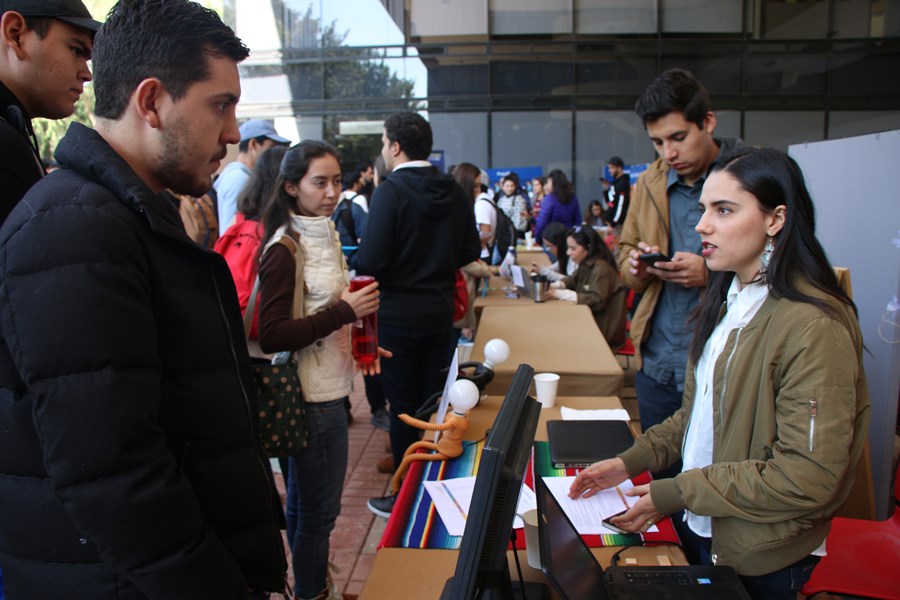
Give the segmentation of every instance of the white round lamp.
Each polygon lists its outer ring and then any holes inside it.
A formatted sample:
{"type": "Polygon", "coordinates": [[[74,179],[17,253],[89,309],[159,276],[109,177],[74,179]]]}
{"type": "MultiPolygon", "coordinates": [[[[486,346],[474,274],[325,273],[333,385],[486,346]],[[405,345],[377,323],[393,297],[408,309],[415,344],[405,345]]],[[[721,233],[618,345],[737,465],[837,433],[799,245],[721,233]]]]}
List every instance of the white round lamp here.
{"type": "Polygon", "coordinates": [[[487,342],[484,349],[485,360],[483,364],[485,368],[493,370],[496,365],[504,363],[509,358],[510,350],[508,343],[500,338],[494,338],[487,342]]]}
{"type": "Polygon", "coordinates": [[[452,384],[449,391],[449,403],[454,413],[463,416],[477,404],[480,397],[480,393],[476,384],[469,380],[465,379],[459,379],[452,384]]]}

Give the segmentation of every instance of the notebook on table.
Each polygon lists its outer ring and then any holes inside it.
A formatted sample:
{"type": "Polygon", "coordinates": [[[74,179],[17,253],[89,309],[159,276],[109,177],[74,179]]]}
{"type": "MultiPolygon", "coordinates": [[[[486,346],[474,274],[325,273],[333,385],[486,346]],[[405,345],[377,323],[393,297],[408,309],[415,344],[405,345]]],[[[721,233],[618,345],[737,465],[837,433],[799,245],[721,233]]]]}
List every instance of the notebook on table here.
{"type": "Polygon", "coordinates": [[[538,528],[542,569],[550,583],[563,600],[579,600],[588,598],[598,600],[708,600],[751,600],[735,571],[728,566],[619,566],[603,569],[542,479],[535,480],[538,515],[538,528]]]}
{"type": "Polygon", "coordinates": [[[552,420],[547,422],[548,437],[550,456],[555,468],[584,468],[599,460],[611,458],[631,447],[634,438],[627,421],[611,420],[552,420]]]}

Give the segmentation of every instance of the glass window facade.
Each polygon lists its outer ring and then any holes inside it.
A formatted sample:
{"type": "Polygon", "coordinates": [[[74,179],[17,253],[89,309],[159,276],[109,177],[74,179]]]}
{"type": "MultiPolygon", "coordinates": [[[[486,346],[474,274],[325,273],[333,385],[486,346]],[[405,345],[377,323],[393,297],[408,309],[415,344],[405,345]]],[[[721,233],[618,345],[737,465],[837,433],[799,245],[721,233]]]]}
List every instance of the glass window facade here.
{"type": "Polygon", "coordinates": [[[718,119],[718,134],[782,148],[797,141],[813,141],[895,127],[900,97],[900,3],[895,0],[344,0],[224,0],[224,15],[253,52],[241,66],[243,93],[238,115],[294,123],[296,130],[283,132],[290,138],[321,137],[339,145],[345,153],[373,153],[346,159],[374,158],[380,145],[376,133],[341,135],[340,124],[349,121],[379,121],[400,108],[425,111],[435,130],[435,148],[444,150],[446,165],[466,160],[483,167],[536,166],[564,168],[589,198],[595,194],[597,169],[612,153],[629,163],[647,162],[655,157],[632,107],[648,83],[662,70],[678,67],[690,70],[708,87],[718,119]]]}
{"type": "Polygon", "coordinates": [[[675,33],[741,33],[743,22],[743,0],[661,0],[661,31],[675,33]]]}
{"type": "Polygon", "coordinates": [[[574,16],[575,20],[575,31],[580,34],[602,34],[617,35],[640,34],[655,34],[657,30],[658,16],[656,0],[575,0],[574,16]]]}

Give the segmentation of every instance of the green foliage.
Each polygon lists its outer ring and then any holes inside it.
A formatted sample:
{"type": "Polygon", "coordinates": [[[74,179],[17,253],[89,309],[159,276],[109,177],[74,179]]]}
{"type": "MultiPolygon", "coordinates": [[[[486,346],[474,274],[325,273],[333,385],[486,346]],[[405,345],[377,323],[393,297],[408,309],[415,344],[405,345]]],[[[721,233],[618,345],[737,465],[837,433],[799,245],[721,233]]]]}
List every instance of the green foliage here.
{"type": "Polygon", "coordinates": [[[78,122],[93,128],[94,118],[94,91],[92,85],[86,85],[80,99],[76,104],[74,114],[66,119],[56,120],[37,118],[31,121],[38,140],[40,154],[43,159],[51,159],[56,147],[72,122],[78,122]]]}
{"type": "Polygon", "coordinates": [[[285,36],[285,71],[288,76],[295,100],[328,100],[322,137],[339,149],[345,167],[351,167],[361,160],[370,160],[380,153],[381,141],[378,135],[340,136],[339,127],[341,122],[361,120],[382,120],[397,110],[417,108],[416,102],[412,102],[414,81],[403,78],[392,72],[383,50],[352,47],[345,45],[347,34],[338,32],[335,21],[324,27],[312,15],[311,9],[302,14],[288,10],[284,15],[291,23],[281,23],[282,31],[288,32],[285,36]]]}

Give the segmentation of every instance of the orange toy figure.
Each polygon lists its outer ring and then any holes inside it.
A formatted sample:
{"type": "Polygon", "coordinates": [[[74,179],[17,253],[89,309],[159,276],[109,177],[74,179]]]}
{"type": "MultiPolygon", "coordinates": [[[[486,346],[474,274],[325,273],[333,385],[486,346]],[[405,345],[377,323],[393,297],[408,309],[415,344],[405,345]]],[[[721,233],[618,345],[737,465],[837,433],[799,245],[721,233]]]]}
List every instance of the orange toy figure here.
{"type": "Polygon", "coordinates": [[[414,443],[406,451],[402,462],[394,474],[392,480],[392,493],[398,493],[404,475],[412,462],[419,461],[436,461],[459,457],[463,452],[462,441],[469,427],[467,412],[478,402],[479,394],[477,386],[469,380],[458,380],[451,386],[450,399],[452,410],[447,413],[443,423],[439,424],[422,421],[405,414],[398,415],[400,419],[408,425],[427,431],[441,431],[442,433],[437,443],[422,440],[414,443]],[[420,449],[434,450],[434,454],[416,453],[420,449]]]}

